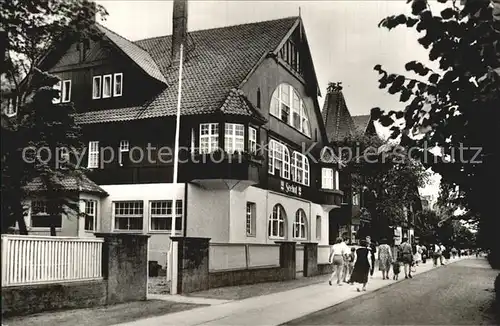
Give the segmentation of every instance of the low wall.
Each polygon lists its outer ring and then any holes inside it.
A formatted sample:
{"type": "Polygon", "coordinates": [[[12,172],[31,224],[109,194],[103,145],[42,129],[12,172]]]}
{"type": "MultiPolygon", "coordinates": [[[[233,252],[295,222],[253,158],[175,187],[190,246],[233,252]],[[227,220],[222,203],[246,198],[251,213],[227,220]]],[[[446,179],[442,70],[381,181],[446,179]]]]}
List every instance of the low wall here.
{"type": "Polygon", "coordinates": [[[59,309],[86,308],[124,302],[146,300],[148,279],[147,272],[148,267],[147,260],[148,236],[127,234],[96,234],[104,239],[104,244],[102,250],[102,279],[74,281],[68,282],[57,282],[38,284],[28,284],[2,287],[2,316],[24,315],[59,309]]]}
{"type": "Polygon", "coordinates": [[[319,275],[330,274],[333,272],[333,269],[331,264],[318,264],[318,273],[319,275]]]}
{"type": "Polygon", "coordinates": [[[77,282],[50,284],[45,284],[26,286],[21,286],[7,287],[2,289],[2,316],[24,315],[52,310],[76,308],[84,308],[103,305],[106,303],[107,289],[107,285],[105,280],[94,280],[96,281],[77,282]]]}
{"type": "Polygon", "coordinates": [[[267,282],[274,282],[287,280],[285,269],[280,267],[271,267],[267,268],[254,268],[212,272],[209,273],[209,288],[217,288],[221,287],[243,285],[267,282]]]}

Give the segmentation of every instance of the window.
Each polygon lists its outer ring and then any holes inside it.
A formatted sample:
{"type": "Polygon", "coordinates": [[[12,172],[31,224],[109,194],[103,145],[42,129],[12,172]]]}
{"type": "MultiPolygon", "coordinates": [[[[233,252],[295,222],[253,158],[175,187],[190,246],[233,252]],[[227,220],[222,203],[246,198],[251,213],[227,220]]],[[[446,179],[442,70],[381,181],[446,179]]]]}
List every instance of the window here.
{"type": "Polygon", "coordinates": [[[325,189],[333,189],[334,185],[333,174],[333,169],[329,168],[322,168],[322,188],[325,189]]]}
{"type": "Polygon", "coordinates": [[[290,179],[290,157],[288,148],[285,145],[274,140],[271,140],[269,144],[269,163],[268,172],[274,175],[276,170],[279,170],[279,176],[286,179],[290,179]]]}
{"type": "Polygon", "coordinates": [[[251,202],[247,202],[246,209],[246,235],[249,236],[255,236],[256,234],[256,204],[251,202]]]}
{"type": "Polygon", "coordinates": [[[238,152],[244,152],[244,125],[240,124],[236,124],[226,123],[225,126],[225,151],[229,153],[238,152]]]}
{"type": "Polygon", "coordinates": [[[114,202],[114,230],[123,230],[127,231],[136,230],[143,230],[143,201],[131,201],[127,202],[114,202]]]}
{"type": "Polygon", "coordinates": [[[255,128],[251,127],[249,127],[249,136],[248,149],[250,153],[257,153],[257,131],[255,128]]]}
{"type": "Polygon", "coordinates": [[[55,96],[52,101],[55,105],[56,104],[61,102],[61,88],[62,82],[60,81],[54,85],[53,88],[55,90],[59,91],[58,95],[55,96]]]}
{"type": "Polygon", "coordinates": [[[354,193],[353,194],[352,201],[352,205],[354,205],[359,206],[360,202],[360,194],[356,192],[354,193]]]}
{"type": "Polygon", "coordinates": [[[5,109],[5,114],[9,117],[15,116],[17,113],[17,102],[15,98],[10,97],[6,99],[7,105],[5,109]]]}
{"type": "Polygon", "coordinates": [[[219,127],[218,123],[206,123],[204,124],[200,124],[200,153],[210,153],[214,151],[219,148],[219,127]]]}
{"type": "Polygon", "coordinates": [[[292,179],[293,181],[304,185],[309,186],[309,165],[307,157],[297,152],[294,151],[292,161],[292,179]]]}
{"type": "Polygon", "coordinates": [[[310,125],[305,105],[298,92],[289,84],[281,84],[274,92],[272,96],[270,110],[270,114],[275,116],[301,132],[307,136],[311,137],[310,125]]]}
{"type": "Polygon", "coordinates": [[[123,74],[121,73],[115,73],[114,75],[114,79],[113,96],[117,97],[122,96],[123,80],[123,74]]]}
{"type": "Polygon", "coordinates": [[[111,97],[112,81],[112,75],[107,75],[103,76],[103,91],[102,98],[107,98],[111,97]]]}
{"type": "Polygon", "coordinates": [[[280,51],[280,56],[285,62],[289,64],[292,69],[299,73],[303,72],[302,71],[300,57],[300,52],[297,46],[291,41],[293,40],[288,40],[283,46],[280,51]]]}
{"type": "Polygon", "coordinates": [[[172,200],[164,200],[162,201],[150,201],[150,229],[156,231],[171,231],[172,225],[172,217],[175,217],[175,231],[179,231],[182,230],[183,216],[183,200],[175,200],[176,205],[174,214],[172,211],[172,200]]]}
{"type": "Polygon", "coordinates": [[[85,225],[84,229],[87,231],[97,231],[97,201],[93,200],[86,200],[85,203],[85,225]]]}
{"type": "Polygon", "coordinates": [[[121,140],[120,143],[120,152],[128,152],[129,150],[129,141],[127,140],[121,140]]]}
{"type": "Polygon", "coordinates": [[[316,239],[319,240],[321,239],[321,221],[322,219],[320,215],[317,215],[316,218],[316,239]]]}
{"type": "Polygon", "coordinates": [[[340,189],[339,184],[339,172],[337,171],[335,171],[335,190],[339,190],[340,189]]]}
{"type": "Polygon", "coordinates": [[[71,98],[71,80],[65,80],[63,81],[62,96],[62,102],[65,103],[70,102],[71,98]]]}
{"type": "Polygon", "coordinates": [[[53,226],[57,228],[61,228],[62,224],[62,218],[61,214],[53,216],[49,215],[47,208],[47,202],[43,201],[31,201],[31,227],[38,228],[49,228],[53,226]]]}
{"type": "Polygon", "coordinates": [[[101,98],[102,82],[102,77],[100,76],[94,76],[93,79],[93,93],[92,98],[95,99],[99,99],[101,98]]]}
{"type": "Polygon", "coordinates": [[[273,208],[273,210],[269,220],[268,233],[269,238],[285,238],[286,218],[286,214],[284,208],[280,204],[276,204],[273,208]]]}
{"type": "Polygon", "coordinates": [[[299,239],[306,239],[306,221],[307,219],[304,210],[300,209],[298,210],[297,210],[293,226],[294,238],[299,239]]]}
{"type": "Polygon", "coordinates": [[[257,108],[261,108],[261,92],[259,87],[257,90],[257,108]]]}
{"type": "Polygon", "coordinates": [[[91,141],[90,140],[88,150],[89,148],[88,159],[88,168],[98,168],[99,166],[99,142],[97,141],[91,141]]]}

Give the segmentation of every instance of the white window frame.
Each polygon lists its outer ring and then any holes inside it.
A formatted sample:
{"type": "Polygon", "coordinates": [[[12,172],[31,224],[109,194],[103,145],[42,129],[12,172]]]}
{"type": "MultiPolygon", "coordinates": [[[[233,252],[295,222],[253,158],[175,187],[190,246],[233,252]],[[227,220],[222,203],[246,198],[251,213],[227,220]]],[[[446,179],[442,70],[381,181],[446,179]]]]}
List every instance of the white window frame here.
{"type": "Polygon", "coordinates": [[[67,103],[71,101],[71,80],[64,80],[62,84],[62,100],[61,98],[62,103],[67,103]],[[67,98],[66,100],[66,96],[67,94],[67,98]]]}
{"type": "Polygon", "coordinates": [[[249,237],[255,237],[256,235],[256,203],[252,202],[247,202],[246,205],[246,225],[245,223],[246,229],[246,236],[249,237]]]}
{"type": "Polygon", "coordinates": [[[248,152],[253,154],[257,153],[257,129],[252,127],[249,127],[248,132],[248,152]]]}
{"type": "Polygon", "coordinates": [[[129,152],[129,141],[127,140],[121,140],[120,143],[120,152],[129,152]]]}
{"type": "Polygon", "coordinates": [[[242,152],[244,151],[245,137],[245,126],[242,124],[229,123],[225,123],[224,132],[224,149],[227,153],[242,152]],[[238,134],[236,133],[238,129],[238,134]]]}
{"type": "Polygon", "coordinates": [[[340,186],[339,185],[339,172],[337,169],[335,172],[335,190],[339,190],[340,186]]]}
{"type": "MultiPolygon", "coordinates": [[[[112,214],[113,218],[113,223],[112,227],[114,232],[142,232],[144,228],[144,201],[131,200],[129,201],[115,201],[112,206],[113,210],[112,214]],[[142,210],[142,214],[117,214],[117,206],[122,204],[138,204],[137,208],[139,208],[142,210]],[[128,219],[128,229],[121,229],[117,228],[117,219],[128,219]],[[130,229],[130,219],[140,219],[141,223],[140,222],[141,228],[139,229],[130,229]]],[[[128,207],[128,209],[134,209],[137,207],[128,207]]]]}
{"type": "Polygon", "coordinates": [[[211,153],[218,149],[219,149],[219,123],[204,123],[200,124],[199,131],[199,145],[200,153],[211,153]],[[202,131],[204,126],[208,126],[208,134],[203,134],[202,131]],[[203,140],[207,140],[207,148],[203,148],[202,143],[203,145],[203,140]],[[212,148],[214,143],[216,148],[212,148]]]}
{"type": "Polygon", "coordinates": [[[292,161],[292,181],[302,184],[309,187],[310,181],[310,166],[308,160],[306,156],[297,152],[293,152],[292,161]]]}
{"type": "Polygon", "coordinates": [[[295,217],[293,225],[293,237],[296,239],[303,239],[301,240],[307,239],[307,217],[305,211],[302,209],[298,209],[295,215],[295,217]]]}
{"type": "Polygon", "coordinates": [[[52,101],[53,104],[57,104],[61,103],[62,97],[62,83],[61,79],[60,81],[56,83],[52,88],[59,91],[59,97],[54,97],[52,101]]]}
{"type": "Polygon", "coordinates": [[[171,225],[173,217],[175,216],[175,235],[176,234],[182,233],[183,227],[183,199],[176,199],[174,208],[172,200],[153,200],[149,202],[149,231],[157,233],[171,233],[171,225]],[[153,228],[153,219],[165,219],[170,221],[166,223],[166,229],[157,228],[153,228]],[[164,204],[166,210],[164,214],[153,214],[153,209],[155,204],[164,204]],[[177,228],[178,224],[176,222],[180,220],[180,229],[177,228]],[[170,211],[170,213],[167,212],[170,211]]]}
{"type": "Polygon", "coordinates": [[[273,93],[271,101],[270,114],[281,120],[285,122],[289,125],[303,134],[310,138],[311,136],[311,132],[306,108],[303,100],[299,93],[294,87],[286,83],[282,83],[277,87],[273,93]],[[284,121],[282,118],[283,112],[283,106],[287,106],[289,109],[288,121],[284,121]],[[294,112],[299,115],[299,126],[295,126],[293,116],[294,112]],[[294,95],[299,98],[298,104],[298,108],[294,102],[294,95]],[[288,96],[282,91],[282,87],[284,88],[288,88],[288,96]]]}
{"type": "Polygon", "coordinates": [[[332,168],[324,168],[323,166],[322,171],[322,189],[328,189],[333,190],[334,188],[334,173],[332,168]]]}
{"type": "Polygon", "coordinates": [[[108,98],[112,97],[113,91],[113,85],[112,74],[108,74],[103,76],[102,89],[102,98],[108,98]],[[106,95],[105,91],[106,87],[106,80],[109,80],[109,95],[106,95]]]}
{"type": "Polygon", "coordinates": [[[100,99],[102,96],[102,88],[103,90],[102,83],[102,76],[94,76],[92,82],[93,87],[92,90],[92,99],[100,99]],[[98,81],[97,89],[96,87],[96,81],[98,81]],[[98,92],[97,97],[96,94],[96,89],[98,92]]]}
{"type": "Polygon", "coordinates": [[[278,166],[277,162],[281,162],[281,170],[279,167],[280,173],[280,177],[289,180],[290,178],[290,154],[287,146],[273,139],[271,139],[269,143],[268,158],[268,172],[273,175],[275,174],[275,170],[278,166]]]}
{"type": "Polygon", "coordinates": [[[96,232],[98,231],[97,227],[98,210],[97,200],[86,200],[84,201],[85,209],[84,214],[85,212],[84,228],[85,232],[96,232]],[[88,217],[92,217],[92,229],[87,228],[88,223],[87,222],[87,218],[90,218],[88,217]]]}
{"type": "MultiPolygon", "coordinates": [[[[48,217],[49,215],[47,211],[47,201],[42,199],[35,199],[37,200],[32,200],[29,207],[29,217],[30,215],[29,221],[30,229],[34,229],[43,230],[50,229],[50,226],[34,226],[33,219],[33,217],[48,217]],[[45,208],[43,212],[38,213],[34,213],[33,207],[35,202],[39,203],[43,203],[44,208],[45,208]]],[[[60,226],[56,226],[56,231],[61,230],[62,226],[62,216],[60,213],[59,217],[61,222],[60,221],[60,226]]]]}
{"type": "Polygon", "coordinates": [[[281,204],[276,204],[273,208],[271,214],[269,218],[268,231],[268,237],[271,239],[285,239],[287,232],[287,219],[286,212],[281,204]],[[283,234],[281,235],[279,234],[280,226],[282,224],[283,234]],[[278,223],[277,224],[277,229],[274,228],[274,222],[278,223]]]}
{"type": "Polygon", "coordinates": [[[59,147],[58,150],[58,157],[60,161],[64,162],[68,162],[70,157],[69,149],[66,147],[59,147]]]}
{"type": "Polygon", "coordinates": [[[88,168],[99,168],[99,141],[91,141],[89,142],[88,151],[88,168]]]}
{"type": "Polygon", "coordinates": [[[123,73],[115,73],[113,77],[113,95],[114,97],[118,97],[122,96],[123,92],[123,73]],[[117,77],[120,77],[120,90],[118,93],[116,90],[117,81],[117,77]]]}

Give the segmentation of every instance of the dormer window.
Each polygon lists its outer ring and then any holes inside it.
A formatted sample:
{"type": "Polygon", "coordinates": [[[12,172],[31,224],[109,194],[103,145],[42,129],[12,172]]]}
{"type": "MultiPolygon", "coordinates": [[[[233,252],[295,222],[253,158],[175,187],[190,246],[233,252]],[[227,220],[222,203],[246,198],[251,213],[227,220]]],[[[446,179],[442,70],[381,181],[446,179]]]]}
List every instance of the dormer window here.
{"type": "Polygon", "coordinates": [[[62,96],[62,102],[65,103],[70,102],[71,98],[71,80],[65,80],[63,81],[62,96]]]}
{"type": "Polygon", "coordinates": [[[92,99],[96,99],[116,97],[121,97],[123,94],[123,73],[115,73],[101,76],[93,76],[92,83],[92,99]]]}
{"type": "Polygon", "coordinates": [[[306,108],[304,101],[301,98],[298,92],[289,84],[280,84],[273,94],[271,101],[270,114],[278,118],[307,136],[311,137],[311,130],[306,108]]]}
{"type": "Polygon", "coordinates": [[[100,99],[101,97],[102,77],[100,76],[94,76],[93,79],[93,99],[100,99]]]}
{"type": "Polygon", "coordinates": [[[115,73],[114,76],[114,83],[113,92],[113,96],[116,97],[122,96],[122,86],[123,74],[121,73],[115,73]]]}
{"type": "Polygon", "coordinates": [[[112,86],[112,74],[103,76],[103,91],[102,98],[107,98],[111,97],[112,93],[111,94],[112,86]]]}

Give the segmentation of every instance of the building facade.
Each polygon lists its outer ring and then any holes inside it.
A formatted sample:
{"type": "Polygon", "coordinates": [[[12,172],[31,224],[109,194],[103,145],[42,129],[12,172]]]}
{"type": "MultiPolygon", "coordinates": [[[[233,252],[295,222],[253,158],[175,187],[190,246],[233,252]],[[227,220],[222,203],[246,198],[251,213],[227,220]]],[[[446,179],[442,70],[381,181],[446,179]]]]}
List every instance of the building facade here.
{"type": "MultiPolygon", "coordinates": [[[[279,240],[329,244],[329,211],[340,208],[343,194],[339,189],[339,176],[337,166],[322,163],[319,159],[322,147],[328,142],[317,98],[320,93],[302,19],[297,17],[191,32],[187,30],[187,1],[174,1],[173,36],[156,37],[133,42],[96,23],[96,28],[103,34],[101,39],[70,42],[63,44],[47,55],[42,67],[60,78],[61,97],[55,101],[73,102],[77,112],[76,121],[82,128],[86,146],[85,153],[68,153],[71,159],[89,169],[88,178],[102,189],[105,195],[82,199],[81,210],[94,213],[93,222],[83,222],[85,233],[108,232],[142,233],[151,235],[149,259],[165,265],[173,219],[175,226],[175,235],[210,238],[215,243],[248,243],[271,244],[279,240]],[[179,146],[178,182],[174,183],[173,151],[181,47],[183,52],[183,75],[179,146]]],[[[37,217],[31,214],[26,217],[28,227],[34,227],[37,217]]],[[[75,234],[66,230],[63,222],[60,234],[75,234]]],[[[84,214],[84,221],[91,215],[84,214]]]]}

